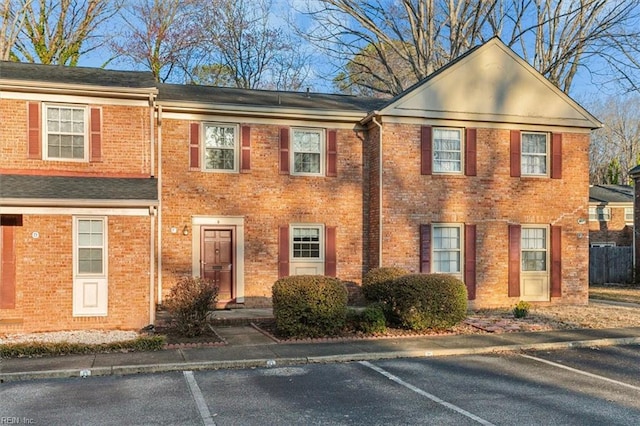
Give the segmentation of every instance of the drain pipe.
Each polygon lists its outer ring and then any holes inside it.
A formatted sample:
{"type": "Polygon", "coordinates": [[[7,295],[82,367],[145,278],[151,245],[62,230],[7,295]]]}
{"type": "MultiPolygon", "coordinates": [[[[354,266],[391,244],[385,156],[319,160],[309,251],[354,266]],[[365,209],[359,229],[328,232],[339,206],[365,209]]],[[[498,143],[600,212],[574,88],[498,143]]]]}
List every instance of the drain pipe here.
{"type": "Polygon", "coordinates": [[[383,232],[383,217],[382,212],[383,206],[383,202],[382,198],[383,194],[383,152],[382,148],[383,138],[383,131],[382,124],[378,122],[375,116],[372,116],[372,122],[379,127],[379,132],[379,219],[378,217],[379,225],[379,234],[378,249],[379,253],[378,260],[378,267],[382,267],[383,263],[383,232]]]}
{"type": "Polygon", "coordinates": [[[158,275],[157,302],[160,306],[162,303],[162,228],[162,180],[163,175],[162,170],[162,105],[157,105],[157,128],[158,136],[157,134],[158,150],[158,162],[157,166],[158,170],[158,212],[157,214],[158,220],[157,255],[157,273],[158,275]]]}
{"type": "MultiPolygon", "coordinates": [[[[150,237],[149,248],[150,248],[149,259],[149,324],[154,324],[156,311],[154,289],[155,291],[155,227],[156,213],[157,211],[155,206],[149,206],[150,226],[150,237]]],[[[149,116],[150,154],[150,174],[152,179],[155,175],[155,134],[154,127],[155,105],[155,93],[149,93],[149,116]]]]}

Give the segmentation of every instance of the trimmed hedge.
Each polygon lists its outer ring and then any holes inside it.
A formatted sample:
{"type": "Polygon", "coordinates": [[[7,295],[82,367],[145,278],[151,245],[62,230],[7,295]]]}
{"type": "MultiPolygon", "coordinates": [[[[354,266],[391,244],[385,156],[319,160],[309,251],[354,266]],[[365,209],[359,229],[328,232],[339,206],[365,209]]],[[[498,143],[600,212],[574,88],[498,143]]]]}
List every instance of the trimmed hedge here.
{"type": "Polygon", "coordinates": [[[331,277],[306,275],[308,276],[293,276],[282,278],[275,282],[272,291],[273,310],[277,333],[283,337],[295,337],[299,338],[333,336],[340,334],[344,329],[346,323],[347,307],[347,291],[341,280],[331,277]]]}
{"type": "Polygon", "coordinates": [[[464,283],[451,275],[439,274],[411,274],[399,278],[394,281],[392,299],[393,316],[401,327],[413,330],[438,329],[446,329],[459,323],[466,317],[467,307],[467,291],[464,283]]]}
{"type": "Polygon", "coordinates": [[[373,269],[366,273],[362,282],[362,291],[365,298],[370,302],[388,303],[391,295],[391,289],[394,283],[394,280],[408,274],[409,272],[401,268],[395,267],[382,267],[373,269]]]}
{"type": "Polygon", "coordinates": [[[379,304],[376,303],[369,305],[362,310],[358,310],[350,309],[347,318],[349,325],[353,330],[367,334],[385,333],[386,329],[386,320],[383,307],[379,304]]]}

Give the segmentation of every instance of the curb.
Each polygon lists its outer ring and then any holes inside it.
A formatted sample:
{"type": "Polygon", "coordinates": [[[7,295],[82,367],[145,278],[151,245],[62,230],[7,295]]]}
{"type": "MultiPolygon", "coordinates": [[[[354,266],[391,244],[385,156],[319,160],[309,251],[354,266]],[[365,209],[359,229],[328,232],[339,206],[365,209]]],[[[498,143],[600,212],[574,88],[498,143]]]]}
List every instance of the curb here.
{"type": "Polygon", "coordinates": [[[69,369],[8,373],[0,373],[0,383],[44,379],[53,379],[98,376],[117,376],[168,372],[189,370],[198,371],[227,369],[268,368],[285,366],[367,361],[403,358],[423,358],[498,353],[513,352],[532,350],[553,350],[588,347],[600,347],[635,344],[640,342],[640,337],[628,337],[624,338],[606,338],[589,340],[526,344],[504,345],[470,348],[421,350],[361,353],[334,355],[267,359],[256,359],[217,361],[189,362],[158,364],[112,366],[80,370],[76,369],[69,369]]]}

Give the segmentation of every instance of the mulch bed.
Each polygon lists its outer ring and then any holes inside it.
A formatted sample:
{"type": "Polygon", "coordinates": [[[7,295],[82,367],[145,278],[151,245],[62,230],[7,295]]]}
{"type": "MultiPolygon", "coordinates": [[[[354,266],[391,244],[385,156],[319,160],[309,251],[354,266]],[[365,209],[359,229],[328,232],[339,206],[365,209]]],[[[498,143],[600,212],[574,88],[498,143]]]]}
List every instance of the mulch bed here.
{"type": "Polygon", "coordinates": [[[215,346],[226,345],[225,340],[219,336],[210,325],[202,335],[193,337],[188,337],[179,332],[175,327],[168,326],[164,327],[156,327],[154,334],[166,336],[166,347],[169,348],[192,347],[209,346],[215,346]]]}

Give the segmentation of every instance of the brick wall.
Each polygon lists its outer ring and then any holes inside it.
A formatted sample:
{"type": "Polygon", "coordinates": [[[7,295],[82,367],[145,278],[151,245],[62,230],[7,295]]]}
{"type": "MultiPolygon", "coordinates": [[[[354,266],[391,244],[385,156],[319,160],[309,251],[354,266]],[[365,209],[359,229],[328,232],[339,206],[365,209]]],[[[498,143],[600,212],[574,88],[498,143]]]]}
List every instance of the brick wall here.
{"type": "MultiPolygon", "coordinates": [[[[468,223],[477,225],[477,297],[473,305],[477,307],[514,304],[519,299],[507,297],[508,271],[508,224],[550,224],[562,227],[562,303],[586,303],[588,298],[588,227],[577,223],[579,218],[588,218],[588,135],[563,133],[563,162],[562,179],[510,177],[510,131],[477,127],[477,177],[435,175],[423,176],[420,171],[420,125],[385,124],[384,132],[383,243],[383,266],[398,266],[419,273],[419,225],[430,223],[468,223]]],[[[552,298],[552,303],[559,302],[558,298],[552,298]]]]}
{"type": "Polygon", "coordinates": [[[610,207],[611,219],[608,221],[589,221],[589,239],[590,243],[605,242],[613,242],[617,246],[633,246],[633,224],[628,224],[625,220],[625,207],[610,207]]]}

